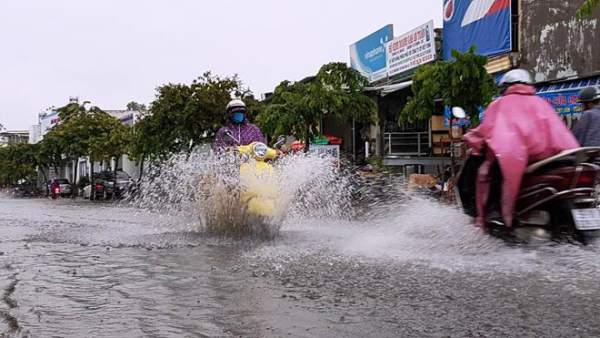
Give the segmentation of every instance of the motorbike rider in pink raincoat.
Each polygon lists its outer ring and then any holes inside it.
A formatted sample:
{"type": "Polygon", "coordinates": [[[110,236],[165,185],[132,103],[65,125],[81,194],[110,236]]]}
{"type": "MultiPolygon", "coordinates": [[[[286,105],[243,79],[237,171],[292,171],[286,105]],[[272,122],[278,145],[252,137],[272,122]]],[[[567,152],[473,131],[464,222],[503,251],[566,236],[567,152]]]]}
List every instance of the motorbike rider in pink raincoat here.
{"type": "Polygon", "coordinates": [[[502,96],[490,104],[484,113],[484,122],[464,136],[464,140],[471,149],[472,155],[484,156],[483,164],[479,167],[476,187],[477,225],[484,226],[488,221],[500,222],[508,227],[512,226],[513,214],[523,175],[528,165],[552,156],[562,151],[579,147],[578,142],[562,121],[552,106],[543,99],[535,95],[536,91],[530,74],[521,68],[507,72],[499,84],[503,89],[502,96]],[[500,191],[490,193],[491,189],[500,191]],[[486,215],[494,212],[498,215],[486,215]],[[493,180],[499,184],[492,185],[493,180]],[[496,208],[489,206],[496,204],[496,208]]]}

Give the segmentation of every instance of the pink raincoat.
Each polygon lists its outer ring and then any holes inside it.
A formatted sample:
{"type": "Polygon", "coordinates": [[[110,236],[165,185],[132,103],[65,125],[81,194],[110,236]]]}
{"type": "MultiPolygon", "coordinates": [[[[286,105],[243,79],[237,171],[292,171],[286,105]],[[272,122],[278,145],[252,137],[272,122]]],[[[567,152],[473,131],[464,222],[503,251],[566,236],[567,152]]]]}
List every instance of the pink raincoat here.
{"type": "Polygon", "coordinates": [[[544,100],[535,95],[535,88],[529,85],[517,84],[508,88],[503,96],[492,103],[485,112],[485,118],[483,123],[464,136],[464,140],[472,150],[473,154],[485,155],[486,159],[479,169],[477,181],[476,194],[478,216],[477,225],[483,225],[485,218],[485,207],[489,196],[491,175],[490,171],[494,161],[498,161],[503,177],[501,202],[502,206],[502,215],[506,224],[511,227],[513,220],[513,212],[523,176],[528,164],[550,157],[562,151],[579,147],[579,144],[551,106],[544,100]]]}

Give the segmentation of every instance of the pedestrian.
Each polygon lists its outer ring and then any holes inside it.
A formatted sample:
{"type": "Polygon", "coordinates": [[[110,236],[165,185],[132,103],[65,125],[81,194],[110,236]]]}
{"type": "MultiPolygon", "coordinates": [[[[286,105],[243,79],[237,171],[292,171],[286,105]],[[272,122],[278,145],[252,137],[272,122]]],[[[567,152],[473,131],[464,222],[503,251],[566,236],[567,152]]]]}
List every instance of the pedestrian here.
{"type": "Polygon", "coordinates": [[[580,94],[579,102],[583,104],[584,110],[583,114],[581,118],[574,127],[573,132],[582,147],[600,147],[600,87],[589,87],[582,90],[580,94]]]}

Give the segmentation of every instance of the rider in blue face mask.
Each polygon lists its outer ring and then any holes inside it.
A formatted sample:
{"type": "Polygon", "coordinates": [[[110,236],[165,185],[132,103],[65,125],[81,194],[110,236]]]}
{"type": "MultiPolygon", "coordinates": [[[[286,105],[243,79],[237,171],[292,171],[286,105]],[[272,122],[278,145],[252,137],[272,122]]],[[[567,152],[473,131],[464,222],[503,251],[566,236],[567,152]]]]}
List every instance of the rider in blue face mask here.
{"type": "Polygon", "coordinates": [[[232,113],[231,121],[235,124],[240,124],[244,122],[246,118],[246,114],[245,110],[242,110],[233,112],[232,113]]]}
{"type": "Polygon", "coordinates": [[[239,145],[247,145],[254,142],[261,142],[266,143],[266,140],[259,128],[248,121],[247,116],[247,108],[244,102],[236,99],[231,101],[227,106],[226,118],[227,118],[226,124],[217,132],[213,146],[214,150],[218,150],[239,145]],[[232,137],[228,136],[227,130],[232,137]]]}

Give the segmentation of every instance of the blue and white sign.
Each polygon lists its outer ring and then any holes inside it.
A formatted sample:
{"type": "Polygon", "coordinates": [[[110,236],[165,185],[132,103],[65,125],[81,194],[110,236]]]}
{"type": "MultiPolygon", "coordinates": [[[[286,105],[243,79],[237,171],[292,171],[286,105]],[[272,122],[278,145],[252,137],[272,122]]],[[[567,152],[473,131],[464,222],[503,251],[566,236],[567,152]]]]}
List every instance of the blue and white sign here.
{"type": "Polygon", "coordinates": [[[471,46],[475,45],[477,53],[481,55],[492,56],[508,52],[512,50],[511,31],[511,0],[444,0],[444,8],[443,17],[444,21],[443,40],[443,57],[447,60],[452,58],[451,54],[454,49],[460,52],[467,52],[471,46]]]}
{"type": "Polygon", "coordinates": [[[542,93],[537,94],[544,99],[554,107],[557,112],[561,115],[570,115],[584,112],[583,111],[583,107],[581,103],[579,103],[579,90],[575,90],[571,91],[556,92],[542,93]]]}
{"type": "Polygon", "coordinates": [[[427,23],[418,27],[407,33],[394,39],[386,45],[387,53],[388,75],[389,77],[406,72],[426,63],[435,61],[436,57],[436,49],[434,33],[434,22],[432,20],[427,23]]]}
{"type": "Polygon", "coordinates": [[[351,67],[355,69],[369,79],[369,82],[374,82],[387,77],[387,68],[386,43],[393,39],[393,25],[388,25],[350,46],[350,59],[351,67]]]}
{"type": "Polygon", "coordinates": [[[54,110],[50,110],[52,111],[48,111],[42,115],[40,115],[39,120],[41,136],[43,136],[47,134],[50,130],[52,128],[58,124],[60,123],[60,117],[58,111],[54,110]]]}

